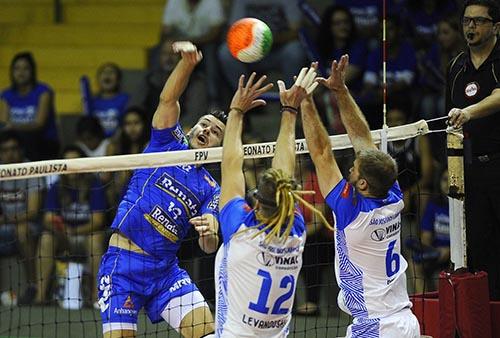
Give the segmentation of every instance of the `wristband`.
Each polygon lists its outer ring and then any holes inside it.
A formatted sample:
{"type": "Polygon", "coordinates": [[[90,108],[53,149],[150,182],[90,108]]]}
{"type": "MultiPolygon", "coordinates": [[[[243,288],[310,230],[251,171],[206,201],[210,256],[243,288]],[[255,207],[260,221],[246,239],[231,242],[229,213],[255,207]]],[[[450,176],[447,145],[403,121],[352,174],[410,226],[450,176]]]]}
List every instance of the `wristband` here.
{"type": "Polygon", "coordinates": [[[242,114],[244,113],[242,109],[237,107],[230,107],[229,113],[231,110],[237,111],[237,112],[242,114]]]}
{"type": "Polygon", "coordinates": [[[295,114],[298,114],[298,109],[291,106],[285,106],[287,105],[283,106],[282,107],[280,111],[282,114],[284,111],[288,111],[291,112],[295,114]]]}

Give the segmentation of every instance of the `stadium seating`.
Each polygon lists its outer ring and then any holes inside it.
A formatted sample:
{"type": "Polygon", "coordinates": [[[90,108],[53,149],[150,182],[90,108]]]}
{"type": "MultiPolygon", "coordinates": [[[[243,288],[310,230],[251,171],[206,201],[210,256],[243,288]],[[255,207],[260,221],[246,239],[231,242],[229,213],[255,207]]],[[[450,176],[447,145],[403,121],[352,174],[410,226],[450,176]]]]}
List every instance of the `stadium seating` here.
{"type": "Polygon", "coordinates": [[[12,56],[19,51],[29,50],[33,52],[38,65],[38,78],[52,86],[56,93],[56,108],[59,113],[79,113],[81,109],[78,80],[83,73],[94,79],[98,65],[104,62],[111,61],[126,69],[142,69],[146,66],[147,56],[147,48],[155,44],[158,39],[165,0],[62,0],[62,22],[58,24],[54,22],[54,0],[0,0],[2,11],[0,18],[0,87],[4,88],[9,85],[9,66],[12,56]]]}

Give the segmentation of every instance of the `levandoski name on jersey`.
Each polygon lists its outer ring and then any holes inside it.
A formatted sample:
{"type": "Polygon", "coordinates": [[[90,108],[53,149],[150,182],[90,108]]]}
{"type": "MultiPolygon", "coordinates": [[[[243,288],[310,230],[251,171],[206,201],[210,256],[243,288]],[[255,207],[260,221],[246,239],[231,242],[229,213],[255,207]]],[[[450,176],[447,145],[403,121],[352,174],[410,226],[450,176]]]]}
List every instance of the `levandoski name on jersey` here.
{"type": "Polygon", "coordinates": [[[252,317],[248,316],[244,313],[242,317],[242,322],[247,325],[260,329],[281,328],[282,328],[287,324],[288,320],[288,318],[276,320],[262,320],[252,317]]]}
{"type": "Polygon", "coordinates": [[[196,214],[199,206],[200,202],[196,196],[189,188],[183,186],[172,177],[166,173],[163,173],[157,180],[154,185],[174,198],[175,198],[181,203],[185,210],[186,214],[190,217],[196,214]],[[177,184],[173,185],[175,181],[177,184]]]}

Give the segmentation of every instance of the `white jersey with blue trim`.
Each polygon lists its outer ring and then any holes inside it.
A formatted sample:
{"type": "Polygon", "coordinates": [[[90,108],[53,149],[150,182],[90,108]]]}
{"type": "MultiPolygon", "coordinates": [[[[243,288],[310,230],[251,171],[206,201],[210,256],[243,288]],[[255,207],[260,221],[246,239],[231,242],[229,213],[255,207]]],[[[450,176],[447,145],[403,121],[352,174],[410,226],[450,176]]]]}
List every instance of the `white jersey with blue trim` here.
{"type": "Polygon", "coordinates": [[[296,209],[292,232],[285,242],[275,242],[265,243],[265,232],[253,238],[259,228],[243,231],[260,223],[256,220],[254,210],[250,208],[243,198],[238,197],[226,204],[220,213],[220,226],[223,237],[223,244],[219,249],[216,258],[215,271],[216,293],[216,337],[284,337],[288,335],[292,309],[297,282],[302,263],[302,253],[304,248],[306,232],[304,220],[300,212],[296,209]]]}
{"type": "Polygon", "coordinates": [[[335,242],[335,269],[336,277],[340,290],[338,297],[338,304],[341,309],[355,318],[363,318],[374,319],[389,316],[411,306],[407,292],[405,271],[408,265],[401,253],[401,212],[404,206],[402,193],[397,182],[390,189],[387,197],[383,199],[369,198],[362,196],[345,180],[341,180],[325,199],[328,205],[332,209],[336,227],[335,242]]]}

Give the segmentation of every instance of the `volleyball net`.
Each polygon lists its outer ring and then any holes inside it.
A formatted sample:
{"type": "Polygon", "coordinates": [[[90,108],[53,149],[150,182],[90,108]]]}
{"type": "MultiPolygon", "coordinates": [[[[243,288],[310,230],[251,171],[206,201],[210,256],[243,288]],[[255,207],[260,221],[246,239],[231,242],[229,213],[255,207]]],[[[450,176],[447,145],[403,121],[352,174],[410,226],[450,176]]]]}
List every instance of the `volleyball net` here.
{"type": "MultiPolygon", "coordinates": [[[[100,311],[96,305],[96,270],[112,233],[109,227],[134,169],[171,166],[204,165],[216,180],[220,181],[220,163],[223,150],[216,148],[91,158],[79,158],[0,165],[0,180],[3,223],[1,227],[0,248],[0,337],[93,337],[102,335],[100,311]],[[28,201],[28,208],[22,212],[16,209],[22,200],[28,201]],[[47,236],[45,230],[52,228],[52,236],[47,236]]],[[[305,213],[308,233],[301,278],[297,288],[290,337],[311,337],[342,336],[351,319],[337,307],[338,288],[333,271],[333,235],[312,215],[305,213]]],[[[439,197],[439,192],[419,185],[420,169],[415,161],[415,167],[401,167],[400,176],[409,182],[404,196],[408,204],[403,214],[403,252],[410,265],[407,274],[409,294],[435,288],[435,276],[429,275],[429,270],[442,268],[444,264],[436,259],[436,251],[420,242],[420,226],[425,205],[430,198],[439,197]]],[[[183,241],[178,255],[181,267],[185,268],[213,309],[214,301],[214,254],[208,255],[202,252],[198,245],[196,232],[192,230],[183,241]]],[[[318,189],[312,162],[304,139],[297,139],[296,144],[297,159],[296,180],[306,190],[316,190],[316,194],[308,200],[331,220],[331,215],[318,189]]],[[[244,145],[244,171],[248,190],[255,188],[260,173],[268,167],[275,152],[275,142],[244,145]]],[[[376,144],[385,143],[406,146],[431,132],[426,121],[422,120],[415,123],[371,132],[376,144]]],[[[355,158],[347,135],[330,136],[331,145],[345,177],[355,158]]],[[[139,314],[137,337],[177,337],[178,333],[165,323],[152,324],[141,310],[139,314]]],[[[127,310],[135,310],[132,303],[122,306],[127,310]]]]}

